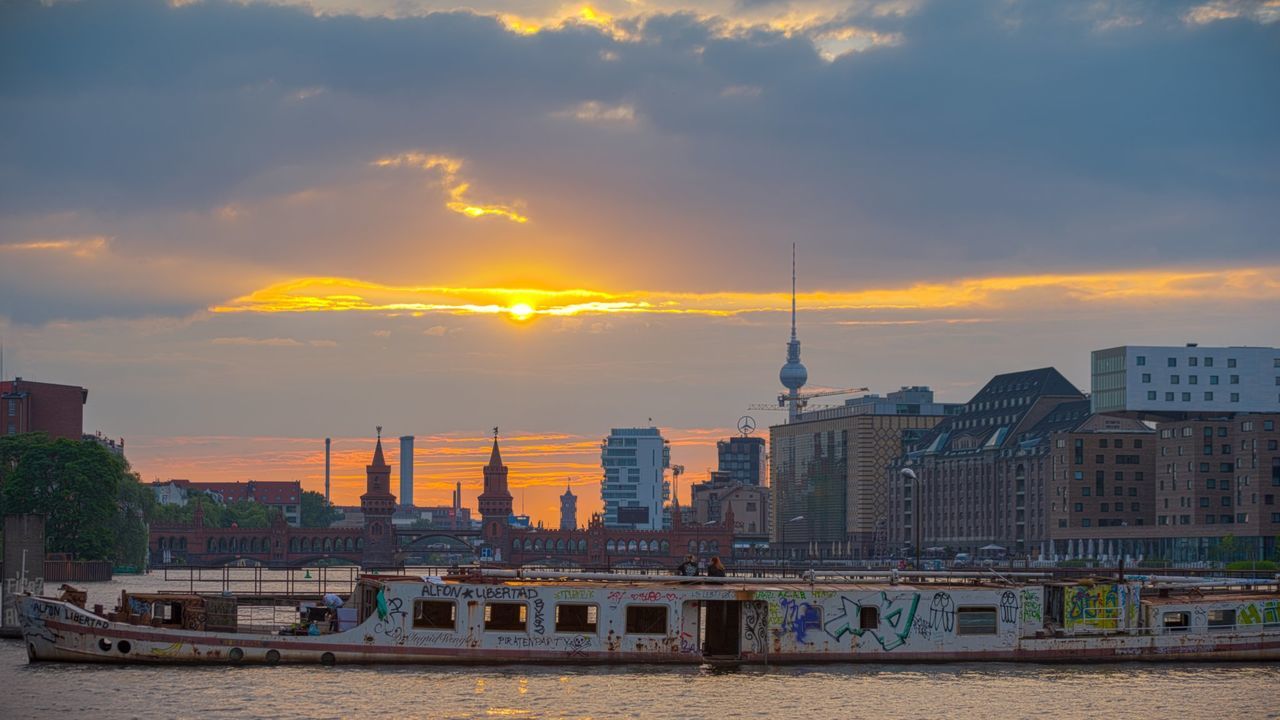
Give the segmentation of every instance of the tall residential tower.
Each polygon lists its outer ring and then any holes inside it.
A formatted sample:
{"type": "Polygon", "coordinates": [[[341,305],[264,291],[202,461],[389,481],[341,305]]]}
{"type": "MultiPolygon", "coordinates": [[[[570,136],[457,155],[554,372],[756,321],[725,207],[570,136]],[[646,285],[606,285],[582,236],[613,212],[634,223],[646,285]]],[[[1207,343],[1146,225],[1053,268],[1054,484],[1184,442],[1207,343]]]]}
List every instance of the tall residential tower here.
{"type": "Polygon", "coordinates": [[[601,445],[601,458],[604,475],[601,490],[604,507],[604,527],[656,530],[669,526],[670,522],[663,509],[670,496],[670,486],[664,479],[665,469],[670,466],[670,452],[668,443],[656,427],[642,428],[614,428],[601,445]]]}

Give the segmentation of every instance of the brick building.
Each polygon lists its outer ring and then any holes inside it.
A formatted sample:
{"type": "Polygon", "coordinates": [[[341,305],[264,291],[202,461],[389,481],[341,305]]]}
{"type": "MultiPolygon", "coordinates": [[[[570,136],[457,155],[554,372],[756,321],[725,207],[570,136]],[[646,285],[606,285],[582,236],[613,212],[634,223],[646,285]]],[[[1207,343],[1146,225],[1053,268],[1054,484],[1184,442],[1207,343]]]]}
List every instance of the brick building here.
{"type": "Polygon", "coordinates": [[[301,499],[303,491],[299,481],[196,482],[184,479],[175,479],[150,483],[160,504],[186,505],[192,493],[204,493],[224,504],[229,504],[244,501],[252,501],[278,511],[289,525],[298,526],[301,521],[301,499]]]}
{"type": "Polygon", "coordinates": [[[914,552],[917,535],[920,545],[974,553],[994,544],[1017,556],[1039,550],[1046,532],[1048,478],[1052,469],[1047,439],[1054,433],[1077,426],[1089,413],[1087,398],[1053,367],[996,375],[955,415],[948,417],[917,441],[911,451],[890,463],[887,474],[890,515],[889,544],[896,552],[914,552]],[[901,472],[909,466],[915,478],[901,472]]]}
{"type": "Polygon", "coordinates": [[[11,435],[33,432],[44,432],[52,437],[79,440],[83,437],[83,410],[89,392],[83,387],[28,381],[19,377],[11,381],[0,381],[0,426],[4,434],[11,435]]]}

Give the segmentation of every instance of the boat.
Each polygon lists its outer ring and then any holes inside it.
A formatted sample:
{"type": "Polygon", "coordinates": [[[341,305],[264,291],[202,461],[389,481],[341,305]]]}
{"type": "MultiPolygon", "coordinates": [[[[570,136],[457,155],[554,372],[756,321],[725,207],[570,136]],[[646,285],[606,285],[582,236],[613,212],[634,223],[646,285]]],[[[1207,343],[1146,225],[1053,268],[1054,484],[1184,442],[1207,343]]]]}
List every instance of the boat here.
{"type": "Polygon", "coordinates": [[[84,608],[83,597],[19,597],[20,622],[30,661],[175,664],[574,663],[762,664],[876,662],[1036,662],[1280,660],[1280,586],[1275,578],[1207,581],[1175,577],[1059,579],[1033,573],[999,575],[992,572],[809,572],[803,578],[643,576],[522,570],[479,569],[447,576],[361,575],[349,596],[311,603],[294,627],[269,630],[241,624],[235,596],[168,593],[124,594],[114,612],[84,608]]]}

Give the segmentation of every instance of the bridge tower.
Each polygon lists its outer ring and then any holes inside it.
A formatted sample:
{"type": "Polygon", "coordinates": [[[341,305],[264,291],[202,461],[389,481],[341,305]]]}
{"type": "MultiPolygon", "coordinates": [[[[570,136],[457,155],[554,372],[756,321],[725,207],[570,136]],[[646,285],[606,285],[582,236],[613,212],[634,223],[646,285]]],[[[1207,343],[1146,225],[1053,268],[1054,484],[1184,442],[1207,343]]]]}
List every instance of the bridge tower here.
{"type": "MultiPolygon", "coordinates": [[[[508,469],[502,462],[498,441],[498,428],[495,427],[493,444],[489,461],[483,470],[484,480],[484,489],[478,500],[478,507],[482,520],[481,537],[498,553],[506,550],[509,533],[509,519],[512,514],[512,497],[509,492],[507,483],[508,469]]],[[[495,553],[495,559],[500,559],[501,555],[495,553]]]]}
{"type": "Polygon", "coordinates": [[[385,463],[380,435],[382,427],[377,426],[378,438],[372,462],[366,468],[367,478],[366,493],[361,496],[361,508],[364,520],[363,535],[364,548],[362,566],[376,568],[387,568],[395,565],[396,540],[391,518],[395,510],[395,498],[389,490],[390,484],[391,467],[385,463]]]}

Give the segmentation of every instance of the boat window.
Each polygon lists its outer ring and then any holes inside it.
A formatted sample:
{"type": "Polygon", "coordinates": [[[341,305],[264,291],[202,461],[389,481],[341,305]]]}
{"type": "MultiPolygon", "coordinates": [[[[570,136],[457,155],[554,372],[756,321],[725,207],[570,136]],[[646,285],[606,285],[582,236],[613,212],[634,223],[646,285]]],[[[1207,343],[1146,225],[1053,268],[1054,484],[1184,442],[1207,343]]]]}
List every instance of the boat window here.
{"type": "Polygon", "coordinates": [[[484,629],[488,631],[525,631],[527,619],[527,605],[523,603],[489,603],[485,605],[484,618],[484,629]]]}
{"type": "Polygon", "coordinates": [[[957,611],[957,619],[956,634],[961,635],[973,635],[996,634],[997,630],[996,607],[959,607],[957,611]]]}
{"type": "Polygon", "coordinates": [[[563,603],[557,605],[555,609],[555,631],[560,632],[586,632],[593,633],[597,631],[598,615],[598,607],[593,604],[577,604],[563,603]]]}
{"type": "Polygon", "coordinates": [[[859,615],[859,623],[860,629],[874,629],[878,628],[879,622],[879,608],[872,606],[870,607],[861,607],[859,615]]]}
{"type": "Polygon", "coordinates": [[[1170,632],[1184,632],[1190,627],[1190,614],[1186,612],[1165,612],[1162,618],[1165,631],[1170,632]]]}
{"type": "Polygon", "coordinates": [[[631,634],[658,634],[665,635],[667,631],[667,606],[637,605],[631,605],[626,607],[626,633],[631,634]]]}
{"type": "Polygon", "coordinates": [[[456,628],[456,603],[450,601],[415,600],[414,607],[413,628],[452,629],[456,628]]]}
{"type": "Polygon", "coordinates": [[[1207,621],[1208,626],[1211,630],[1220,629],[1229,629],[1234,628],[1236,621],[1236,611],[1233,609],[1208,610],[1207,621]]]}

